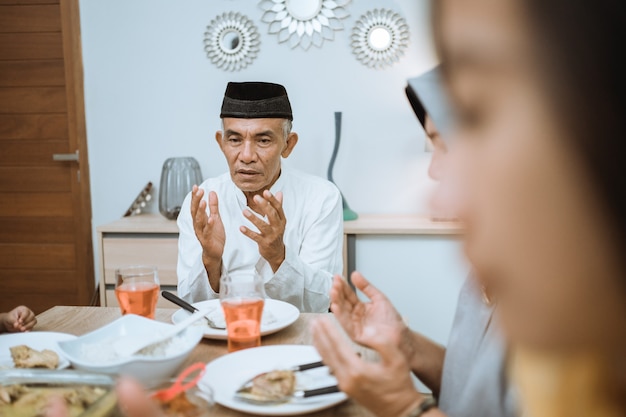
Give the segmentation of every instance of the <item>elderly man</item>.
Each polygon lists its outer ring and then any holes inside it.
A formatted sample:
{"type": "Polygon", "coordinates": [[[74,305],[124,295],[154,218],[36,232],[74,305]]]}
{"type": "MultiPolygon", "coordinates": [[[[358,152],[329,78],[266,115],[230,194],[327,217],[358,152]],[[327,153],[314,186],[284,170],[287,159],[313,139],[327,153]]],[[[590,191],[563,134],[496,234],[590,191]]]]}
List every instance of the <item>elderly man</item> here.
{"type": "Polygon", "coordinates": [[[190,303],[218,297],[221,275],[240,270],[255,271],[263,277],[267,296],[289,302],[304,312],[328,312],[332,275],[342,272],[342,206],[340,193],[334,185],[326,180],[281,167],[281,159],[290,156],[298,140],[298,135],[291,131],[293,116],[287,93],[283,86],[268,82],[228,83],[221,110],[223,130],[216,133],[216,140],[228,163],[229,172],[195,186],[184,202],[177,222],[180,230],[178,267],[178,294],[190,303]]]}

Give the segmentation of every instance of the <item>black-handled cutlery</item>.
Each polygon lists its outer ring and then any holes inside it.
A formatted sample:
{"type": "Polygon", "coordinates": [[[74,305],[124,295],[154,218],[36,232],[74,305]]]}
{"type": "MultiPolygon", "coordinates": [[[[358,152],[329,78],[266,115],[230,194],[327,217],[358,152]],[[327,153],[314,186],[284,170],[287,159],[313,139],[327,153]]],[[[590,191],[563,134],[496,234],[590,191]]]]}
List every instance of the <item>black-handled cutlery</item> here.
{"type": "MultiPolygon", "coordinates": [[[[172,302],[187,311],[193,313],[199,311],[198,309],[181,298],[170,292],[164,290],[160,293],[164,298],[172,302]]],[[[216,329],[223,330],[225,329],[225,326],[221,326],[216,324],[212,319],[205,315],[205,318],[209,326],[216,329]]]]}

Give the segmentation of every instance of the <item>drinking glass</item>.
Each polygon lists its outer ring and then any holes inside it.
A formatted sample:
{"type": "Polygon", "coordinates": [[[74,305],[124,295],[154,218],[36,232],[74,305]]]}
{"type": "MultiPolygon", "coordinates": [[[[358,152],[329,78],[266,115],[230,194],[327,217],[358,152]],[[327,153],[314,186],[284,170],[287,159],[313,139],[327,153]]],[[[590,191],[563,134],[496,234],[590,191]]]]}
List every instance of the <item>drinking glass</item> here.
{"type": "Polygon", "coordinates": [[[160,286],[158,276],[157,268],[153,266],[129,266],[116,269],[115,273],[116,277],[116,281],[115,292],[122,314],[135,314],[149,318],[154,319],[157,300],[160,286]]]}
{"type": "Polygon", "coordinates": [[[260,346],[261,337],[260,332],[261,321],[265,298],[264,283],[261,277],[253,271],[245,271],[226,274],[220,281],[220,298],[225,318],[227,330],[228,351],[231,352],[252,347],[260,346]]]}

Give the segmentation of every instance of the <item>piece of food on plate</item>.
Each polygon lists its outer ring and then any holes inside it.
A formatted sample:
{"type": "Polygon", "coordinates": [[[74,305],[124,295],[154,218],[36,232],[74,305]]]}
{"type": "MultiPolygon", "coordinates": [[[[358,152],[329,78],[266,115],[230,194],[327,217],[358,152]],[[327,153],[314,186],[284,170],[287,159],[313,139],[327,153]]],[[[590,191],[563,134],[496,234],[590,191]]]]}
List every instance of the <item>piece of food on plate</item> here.
{"type": "Polygon", "coordinates": [[[250,393],[261,398],[270,400],[275,399],[279,399],[293,394],[295,390],[296,380],[295,374],[293,371],[285,370],[275,370],[258,376],[253,379],[250,393]]]}
{"type": "Polygon", "coordinates": [[[64,399],[68,408],[68,417],[78,416],[104,395],[107,391],[105,388],[89,386],[53,386],[49,387],[33,386],[18,384],[12,385],[4,386],[0,385],[0,416],[33,417],[41,416],[45,414],[45,409],[52,397],[59,397],[64,399]]]}
{"type": "Polygon", "coordinates": [[[59,362],[59,357],[57,353],[51,350],[47,349],[40,351],[33,349],[26,345],[20,345],[16,346],[10,347],[11,355],[16,368],[40,368],[57,369],[59,362]]]}

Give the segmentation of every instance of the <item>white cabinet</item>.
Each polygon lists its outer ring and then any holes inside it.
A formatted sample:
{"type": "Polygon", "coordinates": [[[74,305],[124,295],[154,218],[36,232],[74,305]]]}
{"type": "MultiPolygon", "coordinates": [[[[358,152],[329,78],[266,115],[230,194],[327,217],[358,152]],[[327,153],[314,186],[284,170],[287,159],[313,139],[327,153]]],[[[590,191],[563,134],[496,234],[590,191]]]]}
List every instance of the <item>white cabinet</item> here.
{"type": "MultiPolygon", "coordinates": [[[[177,279],[176,268],[178,249],[178,229],[175,221],[169,220],[158,214],[144,214],[136,216],[126,217],[116,221],[97,228],[100,254],[100,300],[102,306],[118,306],[114,292],[115,278],[115,269],[122,266],[135,265],[152,265],[157,267],[161,288],[169,291],[176,292],[177,279]]],[[[170,302],[159,296],[158,307],[176,307],[170,302]]]]}

